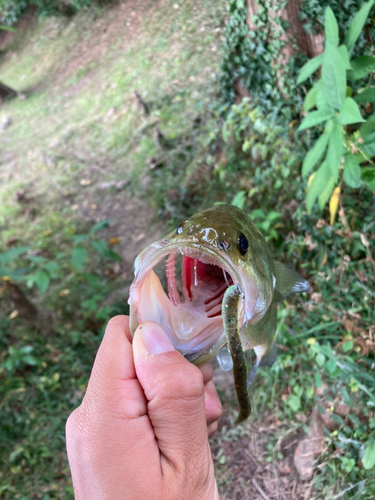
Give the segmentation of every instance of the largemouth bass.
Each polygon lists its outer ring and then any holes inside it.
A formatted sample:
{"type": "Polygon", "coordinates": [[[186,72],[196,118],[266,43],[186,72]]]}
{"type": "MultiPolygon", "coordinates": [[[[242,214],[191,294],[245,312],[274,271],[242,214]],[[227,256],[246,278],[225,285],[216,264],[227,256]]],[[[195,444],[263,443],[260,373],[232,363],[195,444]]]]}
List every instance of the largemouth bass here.
{"type": "Polygon", "coordinates": [[[139,324],[145,321],[154,321],[164,329],[175,347],[180,352],[190,361],[198,365],[217,355],[222,368],[233,368],[235,386],[240,408],[237,423],[247,418],[251,411],[248,389],[259,366],[271,365],[277,359],[273,340],[276,328],[277,304],[294,293],[311,291],[308,282],[295,271],[278,262],[274,261],[264,238],[248,216],[240,209],[231,205],[217,205],[185,220],[164,238],[152,244],[139,254],[135,262],[135,278],[130,289],[130,330],[133,335],[139,324]],[[245,349],[254,349],[256,356],[255,364],[249,375],[244,354],[245,349]],[[165,258],[166,293],[154,268],[165,258]],[[175,270],[179,265],[181,269],[179,273],[175,270]]]}

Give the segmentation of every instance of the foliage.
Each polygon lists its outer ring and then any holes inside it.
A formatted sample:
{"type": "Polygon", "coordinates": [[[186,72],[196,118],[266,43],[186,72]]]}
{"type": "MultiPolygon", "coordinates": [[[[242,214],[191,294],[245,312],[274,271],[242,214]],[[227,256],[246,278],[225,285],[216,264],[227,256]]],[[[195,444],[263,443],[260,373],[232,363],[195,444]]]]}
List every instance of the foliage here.
{"type": "MultiPolygon", "coordinates": [[[[242,85],[249,93],[254,104],[261,107],[263,113],[269,113],[280,119],[281,124],[292,120],[299,115],[302,100],[299,92],[295,91],[298,71],[306,59],[304,55],[298,54],[291,57],[286,65],[282,63],[282,52],[285,45],[285,36],[289,24],[282,18],[281,11],[284,5],[280,3],[280,10],[273,10],[271,23],[269,12],[271,5],[267,0],[256,1],[257,13],[251,17],[252,29],[248,28],[247,21],[248,12],[246,0],[228,0],[227,7],[229,18],[226,28],[223,47],[224,51],[221,78],[221,85],[222,95],[227,106],[231,105],[235,99],[235,83],[240,81],[242,85]]],[[[337,20],[340,34],[347,32],[353,10],[358,10],[362,4],[362,0],[348,0],[342,3],[335,0],[314,1],[302,0],[301,5],[300,18],[306,31],[316,34],[322,32],[322,22],[326,6],[332,7],[337,20]]],[[[367,18],[365,24],[368,39],[374,39],[375,32],[371,19],[367,18]]],[[[364,31],[359,36],[358,50],[363,50],[365,44],[364,31]]]]}
{"type": "Polygon", "coordinates": [[[12,306],[5,290],[0,288],[2,299],[0,310],[0,432],[0,452],[7,470],[0,469],[0,494],[2,498],[18,498],[19,488],[15,489],[13,481],[21,471],[33,481],[34,485],[43,484],[45,498],[55,498],[54,493],[58,485],[65,498],[72,498],[71,486],[66,478],[67,468],[65,455],[61,448],[66,418],[82,396],[94,355],[101,337],[104,323],[108,317],[124,310],[103,303],[103,298],[114,288],[106,273],[110,262],[120,258],[109,246],[106,239],[99,236],[108,226],[108,221],[104,220],[92,226],[89,231],[71,220],[61,220],[26,245],[18,245],[0,253],[0,273],[3,279],[17,284],[25,291],[27,299],[32,301],[40,311],[50,311],[47,317],[48,325],[44,324],[42,318],[37,335],[34,324],[10,311],[12,306]],[[51,475],[51,462],[55,471],[51,475]]]}
{"type": "Polygon", "coordinates": [[[52,15],[60,13],[67,14],[73,14],[73,13],[96,4],[100,4],[105,2],[108,0],[67,0],[69,1],[60,0],[0,0],[0,21],[9,26],[13,25],[18,20],[28,7],[36,7],[38,15],[52,15]]]}
{"type": "Polygon", "coordinates": [[[278,31],[269,23],[268,8],[268,2],[264,0],[257,2],[258,10],[256,15],[251,18],[255,28],[250,30],[247,24],[247,6],[245,0],[229,0],[227,6],[229,14],[229,19],[226,29],[224,41],[224,53],[222,66],[221,83],[222,96],[229,106],[235,99],[235,82],[239,81],[249,91],[254,102],[262,107],[262,109],[275,115],[279,114],[290,119],[290,106],[295,107],[296,103],[289,99],[285,99],[284,94],[292,94],[293,82],[287,74],[280,75],[281,63],[277,60],[285,44],[282,37],[287,25],[278,11],[272,21],[278,25],[278,31]]]}
{"type": "Polygon", "coordinates": [[[351,188],[357,188],[362,184],[375,190],[375,165],[372,159],[375,155],[375,118],[372,114],[366,120],[362,117],[371,113],[372,107],[371,103],[375,102],[375,87],[371,86],[371,75],[375,68],[375,57],[362,55],[350,60],[354,45],[361,33],[373,3],[372,0],[365,4],[353,19],[346,34],[344,44],[339,45],[339,30],[337,21],[331,9],[327,8],[325,18],[325,31],[326,41],[324,53],[307,62],[301,69],[297,83],[301,83],[321,67],[321,79],[317,80],[305,97],[304,110],[308,112],[299,127],[300,131],[316,126],[323,131],[303,160],[302,173],[304,177],[310,174],[306,200],[307,208],[309,212],[317,198],[321,210],[330,199],[331,224],[333,223],[338,207],[342,183],[346,184],[351,188]],[[347,79],[359,89],[354,94],[352,88],[347,86],[347,79]],[[312,175],[311,171],[316,167],[318,167],[312,175]],[[316,111],[309,111],[316,106],[316,111]]]}
{"type": "MultiPolygon", "coordinates": [[[[67,282],[63,278],[83,271],[88,259],[88,251],[86,247],[93,248],[103,259],[122,260],[108,245],[106,241],[96,239],[95,236],[98,231],[108,227],[108,221],[104,220],[92,227],[89,233],[83,234],[76,234],[74,228],[68,228],[67,241],[61,242],[56,246],[48,245],[48,251],[45,246],[50,240],[51,230],[44,231],[42,240],[37,247],[21,246],[15,246],[7,251],[0,254],[0,277],[15,282],[26,283],[27,287],[32,288],[35,284],[41,293],[45,294],[48,290],[52,280],[59,284],[61,294],[67,282]]],[[[87,274],[83,278],[89,282],[96,279],[87,274]]]]}

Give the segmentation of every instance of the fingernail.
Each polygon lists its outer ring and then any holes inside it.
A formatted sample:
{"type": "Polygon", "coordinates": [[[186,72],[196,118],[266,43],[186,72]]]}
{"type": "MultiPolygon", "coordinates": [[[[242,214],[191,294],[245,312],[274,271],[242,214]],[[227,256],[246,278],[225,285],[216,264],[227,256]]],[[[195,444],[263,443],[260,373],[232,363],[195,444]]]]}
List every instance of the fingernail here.
{"type": "Polygon", "coordinates": [[[161,327],[155,323],[151,322],[147,322],[137,327],[137,334],[139,334],[148,352],[153,355],[167,352],[176,350],[169,339],[167,335],[161,327]]]}

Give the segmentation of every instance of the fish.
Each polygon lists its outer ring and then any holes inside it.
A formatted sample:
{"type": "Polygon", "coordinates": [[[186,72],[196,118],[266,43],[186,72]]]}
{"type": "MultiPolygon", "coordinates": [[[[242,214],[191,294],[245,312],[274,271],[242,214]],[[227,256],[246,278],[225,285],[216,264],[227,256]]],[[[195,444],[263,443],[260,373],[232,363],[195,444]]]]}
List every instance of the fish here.
{"type": "Polygon", "coordinates": [[[271,366],[276,359],[276,350],[274,342],[277,320],[277,305],[292,294],[310,291],[309,283],[299,273],[274,259],[262,234],[244,211],[233,205],[219,204],[183,220],[179,225],[163,238],[151,244],[138,255],[134,264],[134,279],[129,289],[130,329],[132,336],[139,324],[145,321],[154,321],[162,327],[177,350],[190,362],[199,365],[216,356],[222,369],[233,369],[234,382],[239,405],[237,424],[247,419],[251,413],[251,403],[249,390],[259,366],[271,366]],[[249,372],[244,351],[253,349],[256,356],[255,364],[249,372]],[[165,267],[161,268],[161,264],[165,259],[165,267]],[[161,281],[165,283],[165,291],[161,281]]]}

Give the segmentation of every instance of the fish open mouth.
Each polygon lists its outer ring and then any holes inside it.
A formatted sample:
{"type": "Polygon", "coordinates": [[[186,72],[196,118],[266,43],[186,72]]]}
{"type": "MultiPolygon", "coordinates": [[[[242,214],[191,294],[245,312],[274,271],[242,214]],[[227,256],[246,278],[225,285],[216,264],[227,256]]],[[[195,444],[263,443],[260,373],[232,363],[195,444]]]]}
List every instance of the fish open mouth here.
{"type": "Polygon", "coordinates": [[[192,362],[203,353],[210,352],[210,357],[220,350],[226,343],[222,319],[222,303],[225,292],[230,285],[237,284],[241,286],[239,277],[230,260],[218,252],[198,246],[179,244],[152,251],[151,255],[145,256],[130,290],[131,328],[135,328],[143,321],[153,321],[159,324],[166,332],[175,347],[192,362]],[[165,290],[160,280],[155,271],[157,271],[165,285],[165,290]],[[160,266],[165,259],[165,265],[161,273],[160,266]]]}

